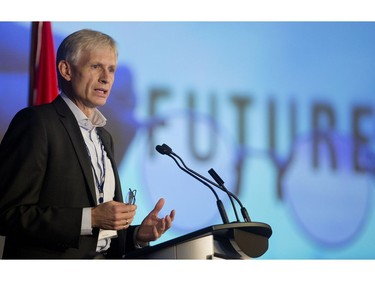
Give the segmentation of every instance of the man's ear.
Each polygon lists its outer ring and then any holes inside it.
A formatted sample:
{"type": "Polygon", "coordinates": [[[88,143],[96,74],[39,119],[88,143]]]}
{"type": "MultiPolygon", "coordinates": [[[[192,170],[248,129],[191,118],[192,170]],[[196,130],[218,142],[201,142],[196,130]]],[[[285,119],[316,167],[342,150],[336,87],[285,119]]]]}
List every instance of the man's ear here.
{"type": "Polygon", "coordinates": [[[58,64],[58,69],[61,75],[65,80],[70,81],[71,79],[71,69],[70,65],[67,61],[63,60],[61,60],[58,64]]]}

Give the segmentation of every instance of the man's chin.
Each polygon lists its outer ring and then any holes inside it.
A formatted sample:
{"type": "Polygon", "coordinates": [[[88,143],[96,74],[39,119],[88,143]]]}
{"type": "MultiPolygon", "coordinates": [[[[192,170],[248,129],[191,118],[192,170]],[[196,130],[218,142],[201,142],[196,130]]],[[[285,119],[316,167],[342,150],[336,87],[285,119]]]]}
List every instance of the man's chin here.
{"type": "Polygon", "coordinates": [[[107,101],[107,97],[105,98],[97,98],[96,101],[96,105],[99,106],[103,106],[105,105],[107,101]]]}

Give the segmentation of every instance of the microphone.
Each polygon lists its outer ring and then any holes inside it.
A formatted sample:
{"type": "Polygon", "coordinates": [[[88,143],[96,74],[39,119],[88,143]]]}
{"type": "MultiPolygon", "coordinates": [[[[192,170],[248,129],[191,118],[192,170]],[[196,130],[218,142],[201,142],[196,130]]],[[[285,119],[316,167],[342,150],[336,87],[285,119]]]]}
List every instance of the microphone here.
{"type": "Polygon", "coordinates": [[[229,224],[229,220],[228,218],[223,204],[219,197],[215,191],[210,185],[205,182],[198,176],[199,174],[194,171],[185,168],[180,165],[174,156],[176,156],[183,164],[186,167],[182,159],[176,154],[175,154],[169,146],[165,144],[161,145],[157,145],[155,148],[160,154],[169,156],[170,157],[174,160],[178,167],[185,172],[199,181],[210,189],[216,197],[217,205],[221,217],[224,224],[229,224]]]}
{"type": "Polygon", "coordinates": [[[161,154],[166,155],[170,155],[172,153],[172,149],[168,146],[165,144],[161,145],[158,145],[154,148],[161,154]]]}
{"type": "Polygon", "coordinates": [[[181,161],[185,168],[187,170],[191,173],[199,177],[205,181],[216,187],[220,189],[227,194],[230,199],[237,221],[239,221],[238,215],[232,198],[234,198],[240,206],[241,208],[241,213],[243,218],[245,222],[251,222],[251,220],[248,214],[247,210],[243,205],[239,198],[234,194],[232,193],[225,187],[224,182],[219,176],[212,168],[208,171],[209,173],[216,182],[216,183],[213,182],[201,175],[187,167],[182,159],[176,154],[175,154],[169,146],[165,144],[161,145],[159,145],[155,148],[162,154],[173,155],[175,156],[181,161]]]}
{"type": "MultiPolygon", "coordinates": [[[[217,183],[220,186],[224,189],[225,189],[228,195],[230,195],[230,198],[235,198],[241,208],[241,213],[243,217],[246,222],[251,222],[251,221],[246,208],[243,205],[236,195],[233,195],[235,194],[229,192],[229,190],[225,187],[224,182],[220,177],[214,170],[212,167],[208,172],[217,183]]],[[[235,207],[234,210],[236,210],[235,207]]],[[[234,208],[234,205],[233,206],[234,208]]],[[[236,211],[235,212],[236,214],[236,211]]]]}

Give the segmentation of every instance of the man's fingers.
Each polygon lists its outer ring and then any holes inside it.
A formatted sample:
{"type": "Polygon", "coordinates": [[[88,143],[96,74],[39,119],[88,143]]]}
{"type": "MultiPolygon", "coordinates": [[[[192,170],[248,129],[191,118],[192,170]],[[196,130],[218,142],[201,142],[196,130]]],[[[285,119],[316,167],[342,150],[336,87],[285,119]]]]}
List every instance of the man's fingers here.
{"type": "Polygon", "coordinates": [[[156,204],[154,208],[151,212],[152,213],[157,216],[157,215],[163,207],[165,202],[164,198],[160,198],[156,204]]]}

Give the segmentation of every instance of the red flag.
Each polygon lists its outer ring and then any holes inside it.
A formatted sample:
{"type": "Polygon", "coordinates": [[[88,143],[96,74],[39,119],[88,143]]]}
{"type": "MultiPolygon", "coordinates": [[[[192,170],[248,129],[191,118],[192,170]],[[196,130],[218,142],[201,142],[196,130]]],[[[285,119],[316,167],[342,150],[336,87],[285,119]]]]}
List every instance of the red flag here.
{"type": "Polygon", "coordinates": [[[56,72],[55,55],[54,43],[52,33],[51,22],[33,22],[32,25],[31,46],[30,65],[29,103],[29,105],[37,105],[51,102],[58,94],[58,88],[56,72]]]}

